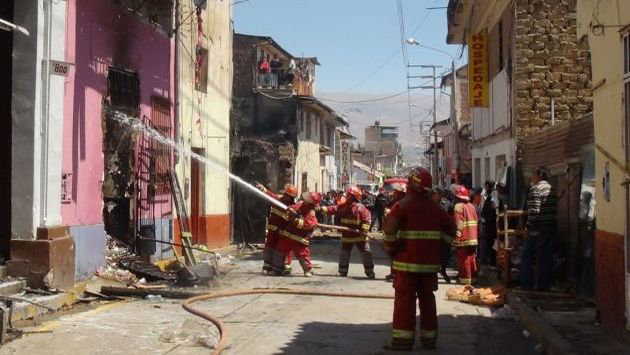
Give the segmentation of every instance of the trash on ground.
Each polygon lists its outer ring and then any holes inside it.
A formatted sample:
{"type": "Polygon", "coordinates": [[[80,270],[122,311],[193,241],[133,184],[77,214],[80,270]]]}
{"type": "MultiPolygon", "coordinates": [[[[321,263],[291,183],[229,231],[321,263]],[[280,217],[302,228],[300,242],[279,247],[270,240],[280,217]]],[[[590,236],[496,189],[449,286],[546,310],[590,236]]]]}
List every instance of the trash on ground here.
{"type": "Polygon", "coordinates": [[[467,286],[449,289],[446,295],[447,300],[451,300],[478,305],[497,307],[501,306],[505,304],[506,290],[505,286],[500,285],[484,288],[477,288],[467,285],[467,286]]]}
{"type": "Polygon", "coordinates": [[[187,318],[178,329],[167,329],[160,335],[159,340],[165,343],[173,343],[191,347],[198,346],[214,349],[218,344],[220,335],[217,329],[213,326],[201,322],[194,319],[187,318]]]}

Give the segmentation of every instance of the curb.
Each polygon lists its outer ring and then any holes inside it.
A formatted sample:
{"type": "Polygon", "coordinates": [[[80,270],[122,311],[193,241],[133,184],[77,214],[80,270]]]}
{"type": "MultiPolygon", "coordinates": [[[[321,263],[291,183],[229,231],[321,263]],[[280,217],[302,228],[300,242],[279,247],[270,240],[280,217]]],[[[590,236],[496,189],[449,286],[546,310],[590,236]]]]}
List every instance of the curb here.
{"type": "Polygon", "coordinates": [[[507,302],[520,318],[520,322],[525,329],[530,332],[537,342],[543,346],[547,355],[559,355],[563,354],[570,355],[576,355],[578,354],[568,341],[564,338],[537,312],[524,303],[519,296],[508,290],[507,295],[507,302]]]}

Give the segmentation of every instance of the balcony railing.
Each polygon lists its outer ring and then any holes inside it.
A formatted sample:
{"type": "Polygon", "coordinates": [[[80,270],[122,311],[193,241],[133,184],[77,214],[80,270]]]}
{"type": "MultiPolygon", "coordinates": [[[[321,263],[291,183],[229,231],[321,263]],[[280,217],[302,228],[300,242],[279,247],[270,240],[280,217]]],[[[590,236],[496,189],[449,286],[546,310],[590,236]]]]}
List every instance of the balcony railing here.
{"type": "Polygon", "coordinates": [[[313,96],[314,94],[313,88],[314,84],[313,77],[304,73],[300,73],[300,69],[290,73],[288,69],[281,68],[276,71],[268,73],[262,73],[258,72],[256,76],[256,87],[260,89],[291,89],[294,94],[301,96],[313,96]]]}
{"type": "Polygon", "coordinates": [[[257,87],[262,88],[277,88],[279,87],[278,82],[278,74],[274,73],[258,73],[257,80],[257,87]]]}

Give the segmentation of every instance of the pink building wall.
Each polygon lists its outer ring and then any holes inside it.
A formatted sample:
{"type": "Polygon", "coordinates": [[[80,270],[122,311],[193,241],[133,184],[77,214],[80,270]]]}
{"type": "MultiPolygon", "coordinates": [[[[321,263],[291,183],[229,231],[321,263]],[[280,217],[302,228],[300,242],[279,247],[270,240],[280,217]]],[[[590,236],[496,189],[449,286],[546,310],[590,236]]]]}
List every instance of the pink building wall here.
{"type": "MultiPolygon", "coordinates": [[[[101,190],[103,178],[102,128],[101,124],[103,97],[107,95],[107,72],[110,65],[135,70],[139,75],[141,98],[141,116],[151,117],[151,96],[161,96],[174,102],[174,42],[135,15],[110,0],[68,0],[66,60],[75,64],[75,69],[67,78],[65,87],[63,173],[71,173],[71,200],[62,205],[62,223],[71,226],[103,225],[102,209],[103,205],[101,190]]],[[[171,216],[170,198],[161,200],[156,209],[156,215],[171,216]]],[[[174,115],[171,108],[171,123],[174,115]]]]}

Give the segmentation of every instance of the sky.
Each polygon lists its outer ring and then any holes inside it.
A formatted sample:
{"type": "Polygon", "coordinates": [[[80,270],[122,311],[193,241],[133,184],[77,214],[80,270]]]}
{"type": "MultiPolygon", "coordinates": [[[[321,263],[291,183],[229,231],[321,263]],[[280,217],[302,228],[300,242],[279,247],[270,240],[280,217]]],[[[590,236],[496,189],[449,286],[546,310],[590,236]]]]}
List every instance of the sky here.
{"type": "MultiPolygon", "coordinates": [[[[344,114],[350,122],[350,132],[357,137],[357,143],[363,143],[363,130],[377,120],[386,125],[400,125],[400,142],[407,151],[421,151],[422,147],[416,149],[420,134],[421,121],[433,121],[429,111],[433,105],[432,90],[414,90],[410,93],[411,103],[422,108],[408,107],[406,70],[401,48],[401,33],[396,0],[234,0],[233,16],[235,32],[273,37],[281,46],[295,56],[316,56],[321,64],[316,71],[316,96],[339,112],[344,114]],[[342,103],[334,101],[358,101],[378,99],[401,93],[389,99],[365,103],[342,103]]],[[[428,10],[427,7],[445,7],[449,0],[402,0],[406,37],[413,37],[421,43],[450,53],[456,60],[456,66],[464,63],[466,59],[460,57],[461,47],[446,45],[447,23],[445,9],[428,10]]],[[[430,64],[443,66],[438,75],[450,70],[452,60],[449,56],[424,48],[406,45],[409,64],[430,64]]],[[[438,93],[437,122],[448,117],[448,97],[438,93]]],[[[427,75],[431,72],[412,69],[411,75],[427,75]]],[[[416,86],[422,83],[416,79],[410,85],[416,86]]]]}

